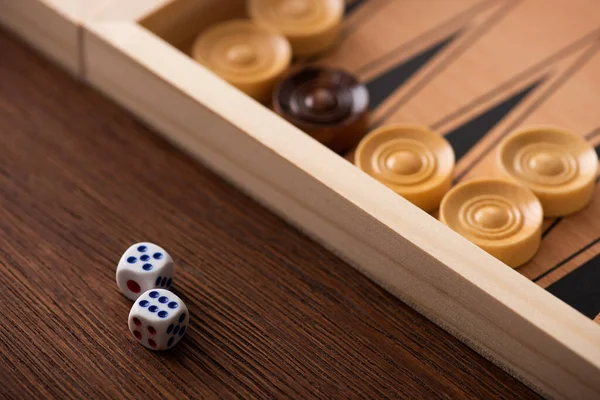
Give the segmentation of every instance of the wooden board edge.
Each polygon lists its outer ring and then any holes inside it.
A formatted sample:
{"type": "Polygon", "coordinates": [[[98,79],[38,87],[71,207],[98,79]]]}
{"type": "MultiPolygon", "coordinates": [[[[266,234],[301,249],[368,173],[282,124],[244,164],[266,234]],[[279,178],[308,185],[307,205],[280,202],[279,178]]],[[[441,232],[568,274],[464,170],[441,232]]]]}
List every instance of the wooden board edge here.
{"type": "Polygon", "coordinates": [[[12,1],[0,1],[0,25],[2,25],[20,37],[48,58],[74,75],[78,75],[80,62],[79,52],[78,27],[73,23],[60,11],[37,0],[26,0],[12,1]]]}
{"type": "Polygon", "coordinates": [[[168,45],[152,39],[148,33],[132,23],[100,23],[87,25],[85,35],[85,57],[88,68],[86,79],[155,127],[178,145],[224,175],[265,204],[323,243],[382,286],[479,351],[539,390],[555,397],[593,398],[600,395],[600,383],[595,379],[600,371],[600,347],[598,327],[555,298],[455,234],[352,167],[341,159],[199,67],[193,85],[186,79],[179,79],[190,67],[168,45]],[[219,135],[201,138],[193,132],[194,123],[214,126],[219,135]],[[169,105],[180,113],[196,110],[186,118],[166,117],[157,111],[169,105]],[[155,97],[161,104],[145,104],[144,90],[156,89],[155,97]],[[358,183],[379,199],[375,202],[352,189],[358,183]],[[250,156],[231,145],[231,137],[257,154],[250,156]],[[222,97],[207,100],[199,90],[198,80],[205,92],[217,92],[222,97]],[[427,241],[433,233],[449,243],[433,246],[427,241]],[[166,57],[174,62],[157,72],[155,63],[166,57]],[[491,277],[476,270],[481,265],[491,265],[491,277]],[[265,130],[265,124],[280,133],[277,138],[265,130]],[[301,185],[295,189],[289,186],[290,179],[301,185]],[[235,115],[235,110],[246,110],[245,116],[235,115]],[[178,74],[169,73],[170,68],[178,69],[178,74]],[[355,228],[347,223],[350,216],[355,228]],[[211,109],[197,103],[199,99],[211,109]]]}
{"type": "MultiPolygon", "coordinates": [[[[95,12],[92,17],[85,19],[88,21],[126,21],[135,22],[142,19],[158,10],[160,10],[174,3],[181,3],[183,0],[138,0],[118,1],[108,4],[95,12]]],[[[198,4],[198,0],[185,0],[186,2],[198,4]]]]}
{"type": "Polygon", "coordinates": [[[64,69],[75,77],[79,77],[83,74],[82,67],[82,25],[84,21],[91,20],[98,18],[105,12],[122,9],[129,10],[134,9],[133,5],[144,4],[149,11],[152,2],[158,7],[173,0],[152,0],[142,3],[136,1],[126,2],[119,0],[53,0],[8,0],[0,2],[0,24],[21,38],[47,58],[64,69]]]}

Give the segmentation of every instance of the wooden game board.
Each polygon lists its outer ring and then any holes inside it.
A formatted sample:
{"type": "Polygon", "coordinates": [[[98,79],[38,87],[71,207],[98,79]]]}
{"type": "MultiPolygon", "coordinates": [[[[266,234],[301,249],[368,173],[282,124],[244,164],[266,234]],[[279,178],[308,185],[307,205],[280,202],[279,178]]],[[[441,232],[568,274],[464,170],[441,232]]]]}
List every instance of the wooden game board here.
{"type": "MultiPolygon", "coordinates": [[[[156,128],[159,132],[350,262],[367,276],[542,393],[559,398],[597,398],[600,394],[600,327],[592,321],[600,312],[600,194],[588,208],[574,216],[545,221],[542,248],[533,260],[515,272],[433,219],[237,90],[189,58],[189,45],[202,28],[212,23],[245,14],[243,0],[135,0],[107,8],[99,17],[85,21],[82,54],[84,78],[156,128]]],[[[382,0],[350,1],[340,44],[325,56],[309,61],[346,68],[366,83],[372,97],[373,127],[390,122],[422,123],[443,134],[453,146],[457,157],[456,182],[492,173],[495,145],[515,128],[551,123],[582,135],[600,151],[600,9],[597,0],[382,0]]]]}

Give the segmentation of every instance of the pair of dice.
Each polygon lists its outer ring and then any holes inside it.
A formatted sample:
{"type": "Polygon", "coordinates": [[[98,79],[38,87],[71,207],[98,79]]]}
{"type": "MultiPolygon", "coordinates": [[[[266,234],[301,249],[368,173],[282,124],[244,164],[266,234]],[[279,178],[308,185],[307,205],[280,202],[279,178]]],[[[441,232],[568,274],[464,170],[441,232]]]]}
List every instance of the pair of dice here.
{"type": "Polygon", "coordinates": [[[152,350],[166,350],[176,345],[186,332],[189,321],[189,312],[183,301],[168,289],[172,286],[175,269],[172,257],[162,248],[152,243],[144,242],[135,244],[126,250],[119,262],[116,273],[116,281],[120,290],[126,297],[135,302],[131,309],[128,320],[129,329],[139,343],[152,350]]]}

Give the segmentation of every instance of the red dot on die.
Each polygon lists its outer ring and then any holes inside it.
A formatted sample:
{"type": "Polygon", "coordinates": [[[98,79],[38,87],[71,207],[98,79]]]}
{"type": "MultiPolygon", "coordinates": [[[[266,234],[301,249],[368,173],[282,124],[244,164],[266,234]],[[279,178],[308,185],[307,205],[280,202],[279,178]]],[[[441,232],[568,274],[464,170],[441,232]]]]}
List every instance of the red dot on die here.
{"type": "Polygon", "coordinates": [[[139,340],[143,339],[142,338],[142,334],[138,331],[134,331],[133,333],[135,337],[139,340]]]}
{"type": "Polygon", "coordinates": [[[133,318],[133,322],[136,326],[140,327],[138,326],[141,326],[141,321],[137,318],[133,318]]]}
{"type": "Polygon", "coordinates": [[[148,343],[152,348],[156,348],[157,346],[155,341],[151,339],[150,340],[149,338],[148,343]]]}
{"type": "Polygon", "coordinates": [[[154,327],[150,326],[148,326],[148,330],[151,335],[155,335],[156,333],[156,329],[154,327]]]}
{"type": "Polygon", "coordinates": [[[132,280],[128,280],[127,283],[126,283],[129,290],[134,293],[140,293],[141,289],[138,283],[132,280]]]}

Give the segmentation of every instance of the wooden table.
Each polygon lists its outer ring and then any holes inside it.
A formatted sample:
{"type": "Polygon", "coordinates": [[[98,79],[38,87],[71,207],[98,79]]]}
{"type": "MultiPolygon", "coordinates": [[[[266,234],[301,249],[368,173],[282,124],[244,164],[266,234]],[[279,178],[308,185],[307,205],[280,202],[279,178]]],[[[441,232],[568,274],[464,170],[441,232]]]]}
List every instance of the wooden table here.
{"type": "Polygon", "coordinates": [[[533,398],[537,395],[371,282],[359,273],[145,128],[127,113],[45,61],[4,31],[0,31],[0,298],[2,306],[0,322],[0,398],[40,398],[261,398],[282,397],[297,398],[533,398]],[[174,288],[186,302],[193,317],[188,335],[172,352],[150,352],[136,343],[126,326],[131,303],[119,293],[113,277],[120,254],[131,244],[144,239],[164,246],[176,260],[178,270],[174,288]]]}

